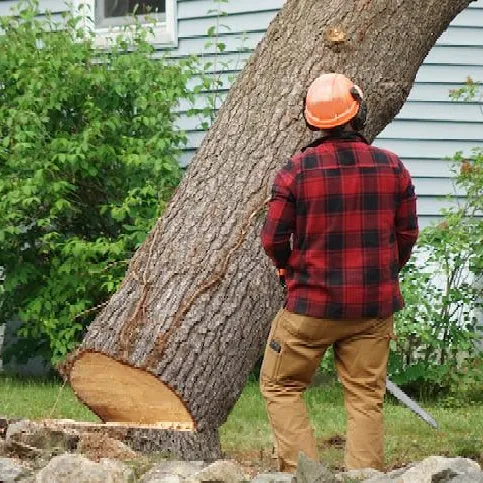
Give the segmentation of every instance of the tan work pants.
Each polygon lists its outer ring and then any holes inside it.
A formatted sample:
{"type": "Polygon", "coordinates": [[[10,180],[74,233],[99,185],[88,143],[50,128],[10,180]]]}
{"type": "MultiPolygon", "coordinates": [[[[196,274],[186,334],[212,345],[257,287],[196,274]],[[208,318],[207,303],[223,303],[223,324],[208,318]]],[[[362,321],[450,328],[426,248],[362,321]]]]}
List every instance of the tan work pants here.
{"type": "Polygon", "coordinates": [[[273,321],[260,374],[260,385],[275,438],[276,447],[281,471],[295,472],[298,455],[300,451],[317,461],[316,443],[302,396],[320,363],[322,357],[329,346],[333,344],[337,372],[343,385],[347,422],[345,454],[344,462],[347,470],[368,467],[383,469],[383,416],[382,412],[390,338],[393,334],[393,316],[383,319],[337,320],[321,319],[295,314],[282,309],[273,321]]]}

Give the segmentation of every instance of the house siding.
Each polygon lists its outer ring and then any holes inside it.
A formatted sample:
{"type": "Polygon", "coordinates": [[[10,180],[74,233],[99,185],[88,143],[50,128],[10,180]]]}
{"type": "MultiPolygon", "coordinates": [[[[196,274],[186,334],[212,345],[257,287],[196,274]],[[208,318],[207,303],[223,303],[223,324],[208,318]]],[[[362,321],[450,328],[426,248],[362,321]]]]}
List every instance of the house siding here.
{"type": "MultiPolygon", "coordinates": [[[[68,10],[68,6],[64,2],[60,0],[39,0],[39,6],[40,12],[48,11],[54,14],[63,12],[68,10]]],[[[17,0],[2,0],[0,3],[0,16],[10,15],[12,9],[19,3],[17,0]]]]}
{"type": "MultiPolygon", "coordinates": [[[[469,155],[473,147],[483,145],[483,115],[481,102],[453,102],[449,97],[449,91],[462,86],[468,75],[476,81],[483,81],[483,0],[478,0],[456,17],[431,50],[418,72],[415,83],[407,101],[394,121],[381,132],[373,144],[397,152],[412,174],[419,199],[419,216],[422,227],[436,219],[441,208],[447,206],[447,201],[441,198],[446,194],[454,191],[450,158],[459,150],[469,155]]],[[[224,98],[234,78],[263,36],[268,25],[286,0],[231,0],[219,6],[226,13],[218,19],[221,25],[218,41],[225,43],[225,51],[217,56],[217,64],[222,84],[217,93],[219,105],[224,98]]],[[[205,45],[211,40],[206,31],[217,22],[216,12],[209,12],[218,6],[211,0],[177,0],[177,23],[178,41],[175,49],[158,44],[157,49],[160,55],[168,54],[171,58],[182,58],[194,53],[202,56],[206,62],[214,60],[212,48],[205,45]]],[[[200,127],[200,120],[185,116],[190,106],[183,102],[179,107],[181,114],[179,125],[188,133],[188,143],[180,158],[181,165],[187,165],[206,134],[200,127]]],[[[41,11],[49,10],[57,16],[68,8],[62,0],[40,0],[41,11]]],[[[4,15],[16,4],[16,0],[0,1],[0,15],[4,15]]],[[[201,106],[206,105],[206,99],[212,92],[199,94],[196,105],[201,106]]]]}

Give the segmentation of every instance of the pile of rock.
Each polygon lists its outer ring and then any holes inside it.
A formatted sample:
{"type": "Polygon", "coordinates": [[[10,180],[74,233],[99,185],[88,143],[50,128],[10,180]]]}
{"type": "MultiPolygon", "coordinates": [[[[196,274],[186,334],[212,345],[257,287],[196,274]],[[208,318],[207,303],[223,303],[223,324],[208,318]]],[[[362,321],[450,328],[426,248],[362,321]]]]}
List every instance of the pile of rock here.
{"type": "Polygon", "coordinates": [[[334,473],[322,465],[300,454],[296,476],[286,473],[254,473],[253,468],[246,468],[234,461],[221,460],[210,463],[199,461],[177,461],[170,459],[148,457],[135,452],[120,441],[98,434],[84,435],[74,432],[43,430],[39,424],[27,421],[7,425],[0,441],[0,483],[20,482],[25,483],[198,483],[206,482],[231,483],[351,483],[363,481],[367,483],[483,483],[483,473],[479,464],[471,459],[432,456],[421,461],[388,473],[382,473],[372,469],[339,473],[334,473]]]}
{"type": "Polygon", "coordinates": [[[432,456],[419,463],[385,474],[371,469],[334,474],[322,465],[302,457],[295,477],[287,473],[263,473],[250,478],[235,461],[222,460],[209,464],[198,462],[164,461],[156,464],[141,475],[137,474],[136,468],[125,462],[103,458],[98,463],[78,454],[66,453],[54,457],[42,468],[37,470],[11,458],[0,458],[0,481],[6,483],[14,482],[29,483],[198,483],[206,482],[231,483],[241,483],[245,482],[258,483],[347,483],[351,482],[382,483],[483,483],[483,474],[479,465],[470,459],[432,456]]]}

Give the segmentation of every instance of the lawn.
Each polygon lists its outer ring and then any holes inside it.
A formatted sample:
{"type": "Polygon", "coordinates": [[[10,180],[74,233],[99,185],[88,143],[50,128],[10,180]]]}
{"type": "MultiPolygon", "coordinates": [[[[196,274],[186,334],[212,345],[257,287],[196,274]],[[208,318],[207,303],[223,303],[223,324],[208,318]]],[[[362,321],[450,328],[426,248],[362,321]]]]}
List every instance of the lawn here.
{"type": "MultiPolygon", "coordinates": [[[[439,422],[440,429],[435,430],[422,421],[405,407],[397,404],[392,398],[385,403],[386,464],[388,469],[402,466],[408,462],[418,460],[433,454],[448,456],[463,456],[472,458],[483,464],[483,403],[455,408],[444,408],[436,403],[424,404],[424,408],[439,422]]],[[[249,383],[246,387],[229,418],[221,430],[222,445],[227,453],[252,455],[269,460],[271,451],[272,442],[267,417],[264,410],[263,402],[256,383],[249,383]]],[[[308,389],[306,399],[318,442],[320,458],[323,462],[334,468],[341,468],[343,459],[343,440],[345,429],[345,418],[341,388],[339,384],[332,384],[308,389]]]]}
{"type": "MultiPolygon", "coordinates": [[[[434,430],[405,408],[388,399],[385,408],[386,432],[386,463],[388,469],[401,466],[411,461],[419,460],[428,455],[437,454],[448,456],[466,456],[483,463],[483,404],[469,404],[463,407],[445,408],[435,402],[423,405],[439,423],[440,429],[434,430]]],[[[23,380],[2,376],[0,380],[0,415],[5,416],[37,419],[46,418],[66,418],[84,421],[97,421],[97,417],[78,401],[68,386],[62,387],[61,383],[53,381],[23,380]]],[[[256,382],[249,382],[228,419],[221,429],[222,446],[226,454],[246,463],[256,463],[266,467],[274,467],[275,462],[272,456],[272,439],[262,399],[256,382]]],[[[321,460],[333,468],[340,468],[343,460],[343,440],[345,420],[341,389],[337,383],[309,389],[306,396],[319,447],[321,460]]]]}

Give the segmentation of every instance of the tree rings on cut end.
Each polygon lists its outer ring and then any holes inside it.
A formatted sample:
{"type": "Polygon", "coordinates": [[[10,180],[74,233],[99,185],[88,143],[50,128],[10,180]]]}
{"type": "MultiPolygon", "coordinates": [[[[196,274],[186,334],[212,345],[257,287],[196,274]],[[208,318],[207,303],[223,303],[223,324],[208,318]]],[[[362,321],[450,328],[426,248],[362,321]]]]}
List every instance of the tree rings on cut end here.
{"type": "Polygon", "coordinates": [[[167,424],[178,425],[187,430],[195,430],[194,421],[183,402],[175,392],[152,374],[138,368],[133,367],[115,360],[107,355],[95,352],[83,352],[74,362],[70,375],[70,383],[77,396],[95,413],[105,422],[129,423],[135,425],[158,425],[167,424]]]}

